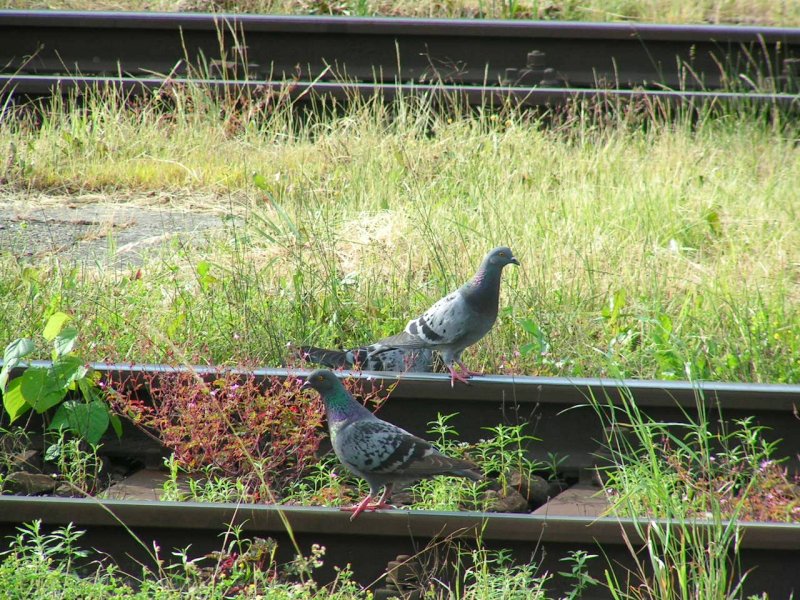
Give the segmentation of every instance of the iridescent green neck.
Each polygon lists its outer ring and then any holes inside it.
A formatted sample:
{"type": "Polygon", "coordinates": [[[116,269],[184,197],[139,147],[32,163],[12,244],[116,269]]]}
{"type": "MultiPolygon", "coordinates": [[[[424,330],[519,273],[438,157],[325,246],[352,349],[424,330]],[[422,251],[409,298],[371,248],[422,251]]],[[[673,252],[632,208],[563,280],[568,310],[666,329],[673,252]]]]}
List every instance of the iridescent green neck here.
{"type": "Polygon", "coordinates": [[[327,393],[323,396],[327,414],[329,421],[335,422],[349,420],[363,412],[370,413],[350,395],[343,386],[339,386],[338,389],[332,390],[327,393]]]}

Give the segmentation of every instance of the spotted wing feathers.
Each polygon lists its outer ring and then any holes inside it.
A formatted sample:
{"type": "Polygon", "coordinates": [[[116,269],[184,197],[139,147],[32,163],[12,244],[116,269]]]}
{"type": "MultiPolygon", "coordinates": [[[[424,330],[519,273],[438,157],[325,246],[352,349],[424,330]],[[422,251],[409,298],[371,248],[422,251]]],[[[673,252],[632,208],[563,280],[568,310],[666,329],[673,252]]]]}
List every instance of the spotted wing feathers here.
{"type": "Polygon", "coordinates": [[[442,474],[451,474],[480,479],[480,475],[471,470],[475,468],[473,464],[466,461],[451,458],[441,454],[427,442],[391,424],[378,419],[353,422],[336,440],[341,460],[349,467],[365,476],[378,475],[394,480],[410,480],[442,474]]]}
{"type": "Polygon", "coordinates": [[[421,348],[441,346],[457,345],[469,332],[474,317],[466,303],[460,291],[456,291],[441,299],[432,306],[421,316],[408,322],[404,331],[398,335],[382,340],[382,344],[408,348],[421,348]]]}

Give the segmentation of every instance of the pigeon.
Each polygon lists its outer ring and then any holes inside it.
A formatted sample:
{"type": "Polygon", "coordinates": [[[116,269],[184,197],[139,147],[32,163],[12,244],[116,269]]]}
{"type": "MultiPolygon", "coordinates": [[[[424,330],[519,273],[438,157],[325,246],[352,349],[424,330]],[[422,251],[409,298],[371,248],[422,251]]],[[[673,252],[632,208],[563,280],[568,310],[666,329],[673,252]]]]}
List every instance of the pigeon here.
{"type": "Polygon", "coordinates": [[[339,368],[350,369],[355,367],[371,371],[428,372],[433,371],[433,352],[429,349],[411,349],[392,347],[378,343],[367,346],[348,350],[333,350],[307,346],[299,347],[298,355],[305,360],[335,369],[339,368]]]}
{"type": "Polygon", "coordinates": [[[351,521],[364,511],[371,511],[393,507],[386,502],[395,484],[441,475],[466,477],[474,481],[481,481],[485,478],[477,471],[473,463],[443,455],[429,443],[392,424],[378,418],[370,411],[354,399],[334,373],[323,368],[309,374],[301,389],[314,389],[319,393],[325,406],[331,442],[336,456],[349,471],[367,481],[370,490],[367,496],[356,506],[342,508],[352,512],[351,521]],[[383,486],[384,490],[377,503],[370,503],[383,486]]]}
{"type": "Polygon", "coordinates": [[[458,380],[468,384],[468,377],[482,373],[470,371],[461,360],[463,350],[483,338],[492,328],[498,315],[500,282],[503,267],[509,264],[520,265],[509,247],[496,247],[486,255],[474,277],[457,290],[436,302],[421,316],[408,322],[403,332],[379,341],[376,345],[407,349],[432,349],[438,351],[451,376],[451,388],[458,380]],[[454,364],[459,366],[462,373],[455,371],[454,364]]]}

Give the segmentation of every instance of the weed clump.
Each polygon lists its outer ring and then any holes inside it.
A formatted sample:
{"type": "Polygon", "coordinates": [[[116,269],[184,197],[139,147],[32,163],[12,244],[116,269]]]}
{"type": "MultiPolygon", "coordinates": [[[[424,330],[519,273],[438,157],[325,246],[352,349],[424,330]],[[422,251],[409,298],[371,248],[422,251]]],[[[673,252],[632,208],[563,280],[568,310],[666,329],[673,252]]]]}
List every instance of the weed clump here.
{"type": "Polygon", "coordinates": [[[776,458],[777,444],[764,439],[764,427],[756,425],[751,417],[733,421],[731,428],[716,432],[704,422],[686,424],[681,429],[657,422],[634,421],[633,434],[626,437],[618,434],[620,427],[612,428],[611,454],[615,465],[604,470],[605,486],[618,511],[636,516],[675,517],[690,519],[736,519],[744,521],[796,522],[800,516],[800,479],[776,458]]]}
{"type": "MultiPolygon", "coordinates": [[[[293,496],[298,488],[307,491],[306,481],[322,474],[318,492],[330,502],[347,498],[349,490],[337,485],[320,458],[320,445],[325,435],[323,424],[324,412],[318,398],[301,390],[302,378],[267,377],[259,382],[253,375],[231,371],[219,375],[213,380],[204,379],[194,372],[178,372],[151,378],[144,386],[150,389],[152,402],[145,402],[139,396],[139,386],[115,395],[114,403],[117,410],[173,452],[165,462],[170,475],[164,486],[164,499],[215,502],[275,502],[293,496]]],[[[344,385],[367,404],[379,406],[395,387],[372,389],[371,383],[348,379],[344,385]]]]}
{"type": "Polygon", "coordinates": [[[192,372],[161,377],[158,386],[152,386],[153,404],[149,405],[128,395],[118,397],[118,407],[138,425],[155,434],[164,445],[174,453],[174,458],[180,468],[188,472],[216,473],[224,478],[238,478],[256,501],[268,490],[281,488],[300,477],[317,460],[316,453],[321,440],[322,413],[317,400],[299,391],[302,380],[271,378],[260,384],[253,377],[229,372],[209,382],[192,372]]]}

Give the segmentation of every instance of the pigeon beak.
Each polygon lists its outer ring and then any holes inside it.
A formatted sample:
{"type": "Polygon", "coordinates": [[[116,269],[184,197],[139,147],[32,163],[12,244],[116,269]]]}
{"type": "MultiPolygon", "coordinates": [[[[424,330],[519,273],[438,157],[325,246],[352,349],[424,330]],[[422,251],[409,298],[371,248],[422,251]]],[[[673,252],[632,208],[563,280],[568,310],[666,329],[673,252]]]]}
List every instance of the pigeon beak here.
{"type": "Polygon", "coordinates": [[[510,259],[510,263],[515,265],[520,266],[520,263],[516,257],[513,257],[510,259]]]}
{"type": "Polygon", "coordinates": [[[300,389],[302,390],[306,390],[311,389],[312,386],[311,385],[309,380],[307,380],[301,385],[300,389]]]}

